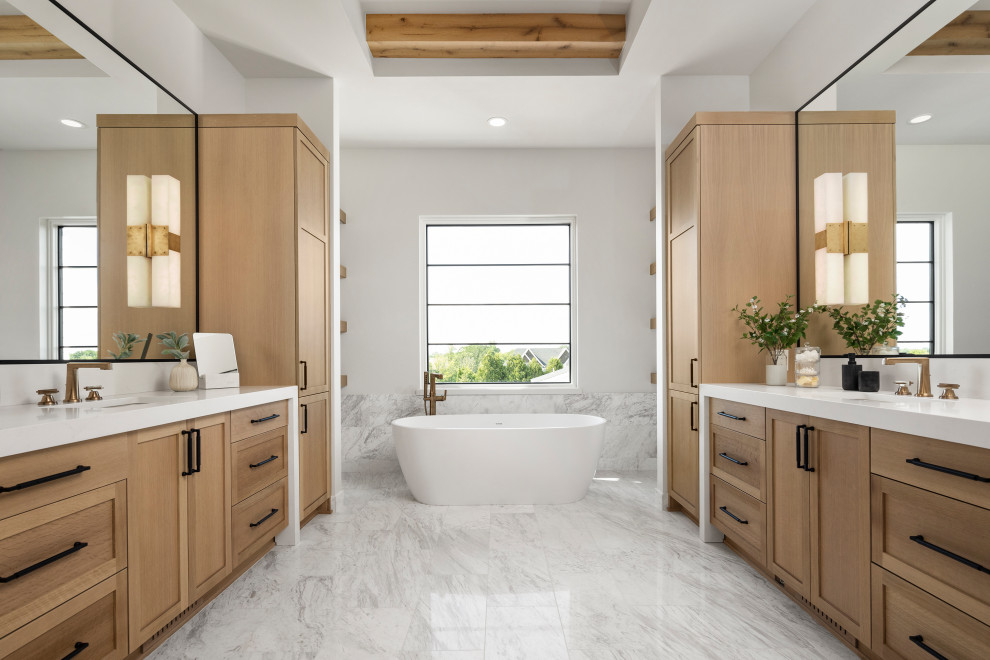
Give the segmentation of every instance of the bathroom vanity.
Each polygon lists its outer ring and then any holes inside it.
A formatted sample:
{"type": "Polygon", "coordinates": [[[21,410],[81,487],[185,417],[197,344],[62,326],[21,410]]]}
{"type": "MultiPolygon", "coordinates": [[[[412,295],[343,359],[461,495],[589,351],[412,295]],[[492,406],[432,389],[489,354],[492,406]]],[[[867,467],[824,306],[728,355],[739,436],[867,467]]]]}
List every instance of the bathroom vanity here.
{"type": "Polygon", "coordinates": [[[299,531],[297,400],[295,387],[248,387],[183,393],[159,392],[47,407],[27,405],[0,408],[0,603],[0,657],[73,657],[88,649],[93,657],[121,658],[148,652],[207,604],[274,545],[296,543],[299,531]]]}
{"type": "Polygon", "coordinates": [[[847,643],[868,658],[984,658],[990,646],[990,401],[945,400],[843,391],[836,388],[806,389],[757,385],[702,385],[700,473],[701,534],[704,541],[723,541],[847,643]]]}

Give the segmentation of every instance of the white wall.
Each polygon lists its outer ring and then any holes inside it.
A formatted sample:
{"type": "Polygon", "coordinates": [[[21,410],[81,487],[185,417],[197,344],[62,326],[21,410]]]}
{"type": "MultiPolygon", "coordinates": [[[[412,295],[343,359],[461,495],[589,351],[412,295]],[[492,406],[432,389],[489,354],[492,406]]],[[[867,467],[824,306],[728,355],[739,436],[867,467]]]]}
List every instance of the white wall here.
{"type": "Polygon", "coordinates": [[[245,78],[245,113],[297,113],[328,149],[334,138],[333,121],[334,79],[324,77],[312,78],[245,78]]]}
{"type": "Polygon", "coordinates": [[[577,216],[578,334],[579,384],[583,392],[651,392],[649,373],[655,370],[655,335],[648,322],[655,314],[655,280],[647,267],[655,260],[654,227],[648,216],[655,199],[653,150],[342,150],[341,155],[341,204],[349,219],[341,229],[341,263],[348,268],[348,278],[341,283],[341,319],[348,321],[348,333],[342,336],[342,371],[348,375],[347,394],[413,393],[421,376],[419,337],[419,216],[424,215],[503,215],[570,214],[577,216]]]}
{"type": "Polygon", "coordinates": [[[59,151],[18,151],[0,150],[0,284],[0,359],[41,359],[40,303],[45,282],[41,263],[41,218],[79,216],[96,216],[96,179],[97,159],[95,150],[59,151]]]}
{"type": "Polygon", "coordinates": [[[990,170],[990,145],[898,145],[897,150],[897,212],[935,212],[952,214],[952,249],[954,294],[953,353],[990,353],[990,336],[987,331],[990,321],[990,287],[985,286],[990,272],[987,257],[987,247],[990,243],[990,205],[987,193],[987,174],[990,170]]]}

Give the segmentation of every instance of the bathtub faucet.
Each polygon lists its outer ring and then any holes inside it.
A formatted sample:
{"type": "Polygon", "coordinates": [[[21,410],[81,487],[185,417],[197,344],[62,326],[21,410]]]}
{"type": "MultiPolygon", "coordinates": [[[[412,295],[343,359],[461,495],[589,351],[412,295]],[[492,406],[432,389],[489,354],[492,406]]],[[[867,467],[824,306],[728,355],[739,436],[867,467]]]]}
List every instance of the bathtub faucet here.
{"type": "Polygon", "coordinates": [[[436,395],[436,379],[443,379],[443,374],[424,372],[424,410],[427,415],[436,415],[436,403],[439,401],[445,401],[447,393],[445,389],[442,396],[436,395]]]}

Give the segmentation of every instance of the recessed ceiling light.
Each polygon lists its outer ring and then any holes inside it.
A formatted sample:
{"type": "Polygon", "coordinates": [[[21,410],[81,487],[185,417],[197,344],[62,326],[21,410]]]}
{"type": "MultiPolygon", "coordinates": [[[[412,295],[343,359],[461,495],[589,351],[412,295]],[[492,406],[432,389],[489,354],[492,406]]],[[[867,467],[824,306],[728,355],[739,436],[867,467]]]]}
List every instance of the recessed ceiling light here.
{"type": "Polygon", "coordinates": [[[73,128],[84,128],[85,124],[79,121],[72,119],[68,118],[64,118],[59,121],[64,125],[73,128]]]}
{"type": "Polygon", "coordinates": [[[932,118],[932,114],[923,114],[916,116],[909,120],[909,124],[918,124],[926,122],[932,118]]]}
{"type": "Polygon", "coordinates": [[[488,119],[488,124],[493,127],[502,127],[506,125],[508,121],[504,117],[500,117],[496,116],[497,117],[492,117],[488,119]]]}

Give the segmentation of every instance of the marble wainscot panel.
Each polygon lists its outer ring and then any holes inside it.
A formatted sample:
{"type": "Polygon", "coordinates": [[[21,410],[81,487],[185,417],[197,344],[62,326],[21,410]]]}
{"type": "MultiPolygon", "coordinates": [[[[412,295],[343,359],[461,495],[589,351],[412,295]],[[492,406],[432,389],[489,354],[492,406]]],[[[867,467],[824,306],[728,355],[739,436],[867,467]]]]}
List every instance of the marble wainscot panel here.
{"type": "MultiPolygon", "coordinates": [[[[446,401],[439,404],[439,414],[535,413],[567,413],[597,415],[607,419],[605,443],[598,468],[616,470],[655,470],[657,463],[657,395],[653,393],[592,393],[586,394],[543,395],[450,395],[446,401]]],[[[394,419],[424,414],[422,397],[415,395],[376,394],[348,394],[342,398],[343,472],[389,472],[399,470],[390,424],[394,419]]]]}

